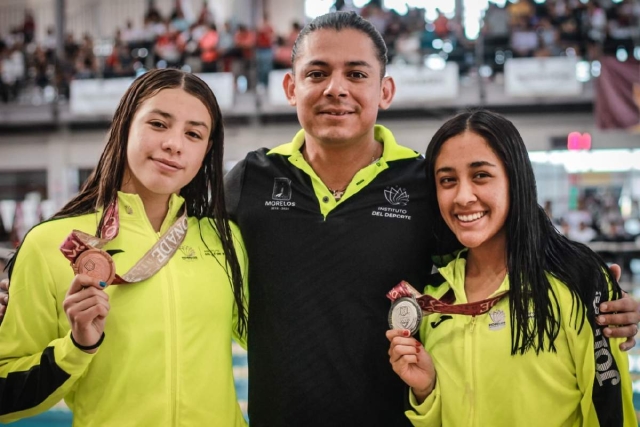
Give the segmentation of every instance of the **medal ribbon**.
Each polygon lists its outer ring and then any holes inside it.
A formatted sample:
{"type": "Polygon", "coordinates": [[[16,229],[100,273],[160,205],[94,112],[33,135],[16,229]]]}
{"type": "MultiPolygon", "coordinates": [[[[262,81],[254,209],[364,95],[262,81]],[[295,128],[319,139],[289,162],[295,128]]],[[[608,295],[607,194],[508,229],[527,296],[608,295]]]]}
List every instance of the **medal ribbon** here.
{"type": "Polygon", "coordinates": [[[440,300],[431,296],[422,294],[405,281],[401,282],[385,295],[392,301],[402,297],[408,297],[415,298],[423,313],[428,314],[434,313],[471,315],[472,316],[483,314],[487,312],[500,300],[509,292],[507,291],[503,292],[493,297],[483,300],[471,303],[457,304],[452,304],[455,300],[455,295],[453,289],[450,289],[440,300]]]}
{"type": "MultiPolygon", "coordinates": [[[[185,238],[187,230],[187,217],[186,210],[175,222],[130,270],[121,276],[116,274],[113,284],[122,284],[139,282],[150,277],[160,270],[171,258],[185,238]]],[[[105,219],[101,231],[102,238],[94,236],[78,230],[74,230],[69,234],[60,247],[61,252],[73,265],[78,257],[84,252],[91,249],[100,249],[119,234],[119,225],[118,201],[116,200],[105,210],[105,219]]],[[[104,256],[110,257],[105,251],[104,256]]]]}

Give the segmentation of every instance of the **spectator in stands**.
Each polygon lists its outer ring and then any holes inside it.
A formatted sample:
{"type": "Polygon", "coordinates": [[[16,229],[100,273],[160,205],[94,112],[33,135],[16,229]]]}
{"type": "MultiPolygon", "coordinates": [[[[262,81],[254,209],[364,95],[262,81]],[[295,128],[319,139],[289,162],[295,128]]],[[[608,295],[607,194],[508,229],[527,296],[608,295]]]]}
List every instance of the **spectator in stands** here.
{"type": "Polygon", "coordinates": [[[252,31],[244,24],[239,24],[234,36],[234,47],[232,50],[235,61],[236,70],[234,72],[236,78],[243,75],[247,82],[247,88],[252,88],[254,83],[251,74],[253,64],[255,44],[256,40],[255,33],[252,31]]]}
{"type": "Polygon", "coordinates": [[[25,12],[25,17],[23,25],[22,30],[24,37],[24,44],[27,45],[33,42],[35,37],[36,26],[35,21],[32,10],[27,9],[25,12]]]}
{"type": "Polygon", "coordinates": [[[506,47],[509,41],[509,15],[506,8],[493,3],[489,3],[489,6],[485,14],[483,30],[484,33],[486,46],[494,48],[501,48],[506,47]]]}
{"type": "Polygon", "coordinates": [[[44,39],[41,44],[41,45],[45,52],[48,61],[53,63],[56,57],[57,41],[54,26],[47,27],[47,33],[44,39]]]}
{"type": "Polygon", "coordinates": [[[436,9],[437,16],[433,23],[434,27],[434,31],[435,35],[439,38],[444,39],[448,37],[450,32],[449,25],[449,19],[438,9],[436,9]]]}
{"type": "Polygon", "coordinates": [[[78,53],[75,60],[75,78],[82,79],[87,79],[96,78],[98,69],[97,60],[94,53],[94,49],[93,40],[89,34],[84,34],[83,42],[79,49],[78,53]]]}
{"type": "Polygon", "coordinates": [[[199,44],[200,57],[202,66],[202,72],[208,73],[210,72],[218,72],[218,64],[219,54],[218,52],[219,36],[216,25],[210,22],[208,29],[200,39],[199,44]]]}
{"type": "Polygon", "coordinates": [[[265,87],[268,85],[269,74],[273,67],[274,54],[273,49],[273,44],[275,40],[275,32],[270,22],[267,14],[265,13],[262,23],[258,27],[256,33],[255,51],[256,57],[257,81],[265,87]]]}
{"type": "Polygon", "coordinates": [[[292,47],[287,44],[285,38],[279,35],[276,40],[276,44],[274,52],[274,69],[288,69],[292,67],[291,57],[292,51],[292,47]]]}
{"type": "Polygon", "coordinates": [[[568,236],[567,237],[571,240],[582,243],[587,243],[592,241],[596,239],[597,233],[595,229],[585,222],[580,222],[577,228],[573,230],[569,230],[568,236]]]}
{"type": "Polygon", "coordinates": [[[183,51],[178,43],[178,33],[170,28],[169,24],[165,22],[165,32],[157,38],[154,47],[154,52],[156,56],[156,67],[159,61],[164,61],[166,67],[178,67],[182,65],[183,61],[183,51]]]}
{"type": "Polygon", "coordinates": [[[301,30],[301,26],[299,22],[295,21],[291,23],[291,28],[289,32],[286,37],[286,43],[292,48],[301,30]]]}
{"type": "Polygon", "coordinates": [[[135,75],[134,64],[130,49],[124,42],[116,42],[109,57],[106,58],[104,76],[105,78],[116,77],[127,77],[135,75]]]}
{"type": "Polygon", "coordinates": [[[411,32],[407,29],[406,29],[400,33],[395,43],[395,61],[399,60],[407,64],[414,65],[420,65],[422,56],[420,48],[420,41],[418,33],[411,32]]]}
{"type": "Polygon", "coordinates": [[[226,21],[223,26],[223,29],[219,33],[219,40],[218,47],[219,55],[222,59],[222,71],[229,72],[232,70],[232,64],[234,57],[238,56],[234,48],[234,34],[233,27],[230,21],[226,21]]]}
{"type": "Polygon", "coordinates": [[[536,10],[532,0],[521,0],[514,3],[509,2],[507,8],[509,15],[509,19],[512,27],[517,26],[527,26],[531,23],[532,19],[535,15],[536,10]]]}
{"type": "Polygon", "coordinates": [[[214,16],[212,11],[211,10],[208,5],[208,1],[207,0],[203,0],[202,5],[197,21],[203,24],[207,25],[215,22],[214,16]]]}
{"type": "Polygon", "coordinates": [[[589,2],[587,5],[587,24],[586,28],[588,60],[595,60],[600,56],[606,33],[607,22],[606,13],[602,7],[595,2],[589,2]]]}
{"type": "Polygon", "coordinates": [[[24,55],[22,49],[22,44],[18,42],[14,46],[4,49],[4,54],[0,53],[0,78],[2,81],[2,98],[5,103],[11,101],[17,100],[20,92],[20,88],[25,75],[24,55]]]}
{"type": "Polygon", "coordinates": [[[190,28],[190,23],[186,19],[183,12],[179,1],[178,1],[175,8],[172,13],[170,17],[170,26],[173,31],[182,32],[186,31],[190,28]]]}
{"type": "Polygon", "coordinates": [[[535,50],[534,56],[538,57],[561,56],[564,50],[560,44],[560,33],[552,24],[549,17],[544,16],[540,20],[536,30],[538,37],[538,46],[535,50]]]}
{"type": "Polygon", "coordinates": [[[40,96],[44,90],[50,83],[50,72],[49,67],[50,67],[48,59],[44,49],[39,45],[37,45],[33,55],[33,67],[35,74],[35,81],[36,85],[40,90],[40,96]]]}

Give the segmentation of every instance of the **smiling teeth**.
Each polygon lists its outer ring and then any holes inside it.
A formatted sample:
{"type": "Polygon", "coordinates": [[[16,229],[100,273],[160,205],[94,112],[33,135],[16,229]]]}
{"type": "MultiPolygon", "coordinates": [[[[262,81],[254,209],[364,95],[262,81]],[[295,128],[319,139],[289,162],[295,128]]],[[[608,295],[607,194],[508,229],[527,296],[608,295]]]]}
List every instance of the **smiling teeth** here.
{"type": "Polygon", "coordinates": [[[468,215],[457,215],[458,219],[462,221],[463,222],[470,222],[481,218],[486,214],[483,212],[479,212],[474,214],[468,215]]]}

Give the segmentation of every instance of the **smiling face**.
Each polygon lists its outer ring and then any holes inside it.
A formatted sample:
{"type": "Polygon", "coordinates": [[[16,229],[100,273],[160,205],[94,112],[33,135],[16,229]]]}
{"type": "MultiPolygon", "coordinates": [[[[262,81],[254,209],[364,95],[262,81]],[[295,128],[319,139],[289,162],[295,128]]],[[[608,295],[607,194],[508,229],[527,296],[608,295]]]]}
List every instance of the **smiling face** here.
{"type": "Polygon", "coordinates": [[[372,41],[365,33],[354,29],[345,29],[338,31],[331,29],[321,29],[310,33],[305,37],[295,62],[294,74],[287,74],[283,84],[290,105],[296,106],[299,120],[306,133],[306,141],[334,144],[373,140],[373,129],[379,108],[386,109],[391,103],[395,90],[394,82],[388,77],[381,79],[381,66],[372,41]]]}
{"type": "Polygon", "coordinates": [[[146,100],[140,105],[132,120],[128,135],[126,172],[122,187],[122,191],[149,196],[169,197],[172,193],[177,193],[195,177],[202,164],[209,145],[208,141],[212,126],[212,118],[206,106],[197,98],[181,89],[164,89],[146,100]]]}
{"type": "Polygon", "coordinates": [[[479,248],[488,244],[495,249],[494,244],[506,245],[505,223],[509,212],[509,182],[506,170],[501,160],[482,137],[470,131],[466,131],[449,139],[443,144],[435,162],[435,175],[437,196],[440,212],[446,223],[463,245],[470,248],[479,248]]]}

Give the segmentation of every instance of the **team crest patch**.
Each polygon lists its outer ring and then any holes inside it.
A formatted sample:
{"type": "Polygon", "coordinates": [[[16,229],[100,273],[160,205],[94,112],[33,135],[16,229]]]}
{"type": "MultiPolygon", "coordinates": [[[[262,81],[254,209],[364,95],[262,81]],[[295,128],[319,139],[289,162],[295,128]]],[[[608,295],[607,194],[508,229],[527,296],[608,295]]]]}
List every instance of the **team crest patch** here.
{"type": "Polygon", "coordinates": [[[497,309],[489,313],[491,319],[491,323],[489,325],[489,329],[495,331],[503,329],[506,325],[506,320],[505,322],[506,317],[505,312],[502,310],[497,309]]]}
{"type": "Polygon", "coordinates": [[[291,200],[292,193],[291,184],[291,180],[287,178],[283,177],[279,177],[274,179],[274,183],[272,195],[272,200],[282,201],[286,201],[291,200]]]}

